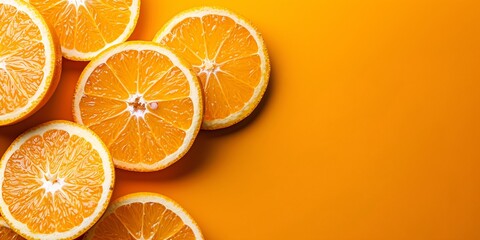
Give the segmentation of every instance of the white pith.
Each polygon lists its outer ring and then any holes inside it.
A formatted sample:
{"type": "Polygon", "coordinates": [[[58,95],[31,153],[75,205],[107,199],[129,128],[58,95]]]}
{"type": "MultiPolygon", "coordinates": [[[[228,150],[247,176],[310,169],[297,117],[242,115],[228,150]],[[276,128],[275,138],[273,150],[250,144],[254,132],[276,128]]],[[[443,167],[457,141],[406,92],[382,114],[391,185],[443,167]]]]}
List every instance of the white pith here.
{"type": "Polygon", "coordinates": [[[54,194],[58,191],[64,192],[62,188],[65,184],[65,179],[64,177],[60,177],[55,174],[48,172],[43,173],[42,171],[42,173],[44,177],[39,180],[43,183],[42,184],[41,189],[42,187],[45,191],[45,195],[49,193],[54,194]]]}
{"type": "Polygon", "coordinates": [[[136,100],[139,99],[138,103],[145,105],[149,104],[149,105],[153,103],[154,102],[147,103],[142,94],[138,93],[134,93],[136,94],[131,94],[129,98],[127,99],[126,104],[127,102],[127,107],[126,109],[131,115],[132,116],[139,118],[144,118],[145,114],[149,112],[148,108],[143,109],[145,110],[135,109],[134,105],[133,107],[132,104],[138,101],[136,100]]]}
{"type": "Polygon", "coordinates": [[[68,0],[68,3],[71,4],[75,5],[76,9],[77,8],[81,6],[85,6],[85,0],[68,0]]]}

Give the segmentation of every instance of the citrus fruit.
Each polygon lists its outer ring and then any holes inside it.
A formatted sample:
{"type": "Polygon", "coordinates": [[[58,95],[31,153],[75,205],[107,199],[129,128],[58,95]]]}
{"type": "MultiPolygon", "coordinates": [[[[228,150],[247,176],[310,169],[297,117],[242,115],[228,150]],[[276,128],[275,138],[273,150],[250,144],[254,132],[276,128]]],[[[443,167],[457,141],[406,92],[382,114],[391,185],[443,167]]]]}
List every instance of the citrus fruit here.
{"type": "Polygon", "coordinates": [[[182,207],[172,200],[160,194],[144,192],[140,192],[124,196],[112,202],[102,217],[94,227],[88,231],[84,238],[87,240],[109,240],[132,239],[148,239],[195,240],[204,239],[198,226],[192,218],[182,207]]]}
{"type": "Polygon", "coordinates": [[[1,216],[0,217],[0,239],[5,240],[24,240],[24,238],[19,235],[12,230],[1,216]]]}
{"type": "Polygon", "coordinates": [[[176,16],[165,25],[156,35],[153,41],[158,42],[171,48],[174,52],[183,57],[192,64],[194,70],[202,82],[205,100],[205,111],[202,129],[217,129],[230,126],[247,117],[257,106],[265,91],[269,80],[270,66],[267,51],[263,40],[260,34],[247,20],[228,10],[209,7],[204,7],[185,11],[176,16]]]}
{"type": "Polygon", "coordinates": [[[0,0],[0,126],[16,123],[26,118],[41,108],[48,100],[53,93],[60,77],[61,67],[61,55],[59,47],[51,33],[47,24],[43,19],[38,11],[30,5],[21,0],[0,0]]]}
{"type": "Polygon", "coordinates": [[[114,179],[114,167],[109,153],[106,147],[99,137],[86,127],[67,121],[51,121],[28,130],[17,138],[6,151],[0,162],[0,211],[10,227],[19,234],[29,239],[72,239],[82,234],[92,226],[100,217],[107,207],[113,189],[114,179]]]}
{"type": "Polygon", "coordinates": [[[83,71],[77,84],[74,98],[73,111],[75,121],[87,126],[97,133],[107,145],[112,154],[115,166],[123,169],[135,171],[155,171],[166,167],[181,158],[188,150],[192,144],[200,128],[203,110],[201,90],[198,80],[185,62],[168,50],[153,42],[139,41],[134,41],[121,44],[108,49],[90,62],[83,71]]]}
{"type": "Polygon", "coordinates": [[[90,60],[100,52],[113,45],[124,41],[130,36],[134,29],[139,15],[140,0],[35,0],[28,0],[32,5],[36,7],[45,18],[54,28],[60,40],[63,56],[72,60],[86,61],[90,60]]]}

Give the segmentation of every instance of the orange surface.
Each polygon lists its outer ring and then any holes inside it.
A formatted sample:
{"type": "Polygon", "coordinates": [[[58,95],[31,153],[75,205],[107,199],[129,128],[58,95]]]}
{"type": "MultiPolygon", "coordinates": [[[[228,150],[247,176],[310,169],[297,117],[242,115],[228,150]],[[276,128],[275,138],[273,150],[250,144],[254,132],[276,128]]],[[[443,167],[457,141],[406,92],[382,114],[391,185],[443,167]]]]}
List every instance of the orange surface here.
{"type": "MultiPolygon", "coordinates": [[[[137,28],[131,39],[150,39],[170,17],[190,7],[211,4],[227,7],[250,19],[263,34],[271,58],[272,76],[266,95],[255,115],[233,128],[212,132],[201,132],[189,153],[181,160],[163,171],[152,173],[134,173],[118,170],[114,198],[136,191],[153,191],[169,196],[183,206],[198,223],[207,239],[464,239],[479,239],[480,209],[480,124],[480,27],[479,2],[474,0],[454,1],[405,0],[401,1],[348,0],[291,2],[287,1],[163,1],[143,0],[137,28]]],[[[11,141],[26,128],[51,119],[72,119],[71,102],[75,83],[85,64],[65,61],[61,81],[57,90],[47,105],[32,117],[17,125],[0,128],[0,152],[4,150],[11,141]]]]}

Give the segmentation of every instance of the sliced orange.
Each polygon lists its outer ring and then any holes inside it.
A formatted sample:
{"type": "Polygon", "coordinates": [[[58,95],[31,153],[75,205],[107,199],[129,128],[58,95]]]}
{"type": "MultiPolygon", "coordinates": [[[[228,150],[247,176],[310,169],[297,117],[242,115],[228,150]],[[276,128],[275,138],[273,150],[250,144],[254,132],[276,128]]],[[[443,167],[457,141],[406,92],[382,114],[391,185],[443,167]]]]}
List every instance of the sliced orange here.
{"type": "Polygon", "coordinates": [[[61,55],[59,46],[55,39],[52,35],[47,24],[37,10],[29,4],[21,0],[2,0],[0,3],[0,126],[16,123],[26,118],[41,108],[48,100],[53,93],[60,77],[61,67],[61,55]]]}
{"type": "Polygon", "coordinates": [[[86,240],[148,239],[194,240],[204,239],[198,226],[190,215],[179,205],[171,199],[160,194],[144,192],[140,192],[124,196],[112,202],[103,216],[93,228],[89,230],[85,237],[86,240]]]}
{"type": "Polygon", "coordinates": [[[217,129],[230,126],[244,119],[253,111],[260,101],[266,89],[269,78],[270,66],[267,51],[263,40],[259,32],[246,20],[228,10],[208,7],[186,10],[170,20],[156,35],[153,40],[169,47],[192,64],[194,70],[202,82],[205,99],[205,111],[202,129],[217,129]]]}
{"type": "Polygon", "coordinates": [[[13,231],[10,227],[0,215],[0,239],[5,240],[23,240],[26,239],[22,237],[13,231]]]}
{"type": "Polygon", "coordinates": [[[35,6],[53,27],[60,40],[63,56],[72,60],[86,61],[90,60],[103,50],[113,45],[124,41],[130,36],[134,29],[139,15],[140,0],[36,0],[29,0],[30,3],[35,6]]]}
{"type": "Polygon", "coordinates": [[[115,166],[123,169],[135,171],[155,171],[166,167],[181,158],[188,150],[192,144],[200,128],[203,110],[203,105],[200,85],[195,75],[184,61],[180,59],[170,51],[153,42],[137,41],[132,41],[115,46],[102,53],[88,64],[82,73],[76,87],[73,108],[74,118],[76,122],[86,125],[98,134],[107,145],[112,154],[115,166]]]}
{"type": "Polygon", "coordinates": [[[28,239],[71,239],[79,236],[87,230],[98,220],[105,210],[111,197],[114,181],[114,167],[109,153],[106,147],[99,137],[86,127],[67,121],[51,121],[30,129],[18,137],[9,147],[2,158],[0,164],[0,210],[2,215],[14,231],[28,239]]]}

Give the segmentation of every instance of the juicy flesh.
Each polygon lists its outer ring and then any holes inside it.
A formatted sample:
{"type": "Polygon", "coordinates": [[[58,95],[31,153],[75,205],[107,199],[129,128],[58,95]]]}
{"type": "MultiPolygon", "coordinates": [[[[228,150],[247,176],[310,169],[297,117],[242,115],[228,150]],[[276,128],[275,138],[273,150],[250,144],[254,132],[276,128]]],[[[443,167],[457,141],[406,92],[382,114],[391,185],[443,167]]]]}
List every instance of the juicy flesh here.
{"type": "Polygon", "coordinates": [[[178,150],[182,144],[186,135],[186,131],[190,128],[194,112],[187,77],[167,57],[157,52],[149,50],[129,50],[115,54],[93,71],[86,83],[80,105],[81,116],[83,123],[97,133],[108,146],[113,156],[114,160],[134,164],[140,163],[153,164],[178,150]]]}
{"type": "Polygon", "coordinates": [[[45,61],[45,47],[42,41],[40,30],[28,16],[25,12],[18,11],[13,6],[0,3],[0,115],[11,113],[17,109],[26,106],[30,98],[39,90],[38,88],[43,80],[45,61]]]}
{"type": "Polygon", "coordinates": [[[207,15],[202,17],[195,17],[187,18],[179,23],[162,39],[161,44],[166,45],[179,53],[193,65],[194,69],[202,83],[205,97],[205,109],[204,118],[206,121],[225,118],[243,109],[246,103],[252,98],[254,91],[260,80],[261,76],[259,49],[255,40],[247,29],[227,16],[213,15],[207,15]]]}
{"type": "Polygon", "coordinates": [[[42,134],[31,137],[14,152],[7,163],[5,171],[5,179],[2,186],[4,200],[7,205],[12,216],[19,221],[27,225],[32,232],[49,234],[49,233],[69,231],[72,227],[80,225],[84,219],[92,215],[103,192],[102,184],[105,178],[102,165],[102,160],[96,150],[83,138],[68,133],[62,130],[49,130],[42,134]]]}
{"type": "Polygon", "coordinates": [[[133,2],[127,0],[92,0],[88,1],[82,0],[30,0],[29,2],[37,8],[49,23],[53,26],[63,48],[68,49],[74,49],[80,52],[93,52],[103,48],[106,44],[114,41],[123,33],[130,19],[131,13],[129,9],[133,2]]]}
{"type": "Polygon", "coordinates": [[[125,205],[119,207],[113,212],[97,224],[93,239],[111,240],[124,239],[153,240],[169,239],[194,240],[195,236],[191,228],[183,222],[179,216],[170,210],[165,208],[163,204],[152,202],[145,203],[133,203],[125,205]]]}

